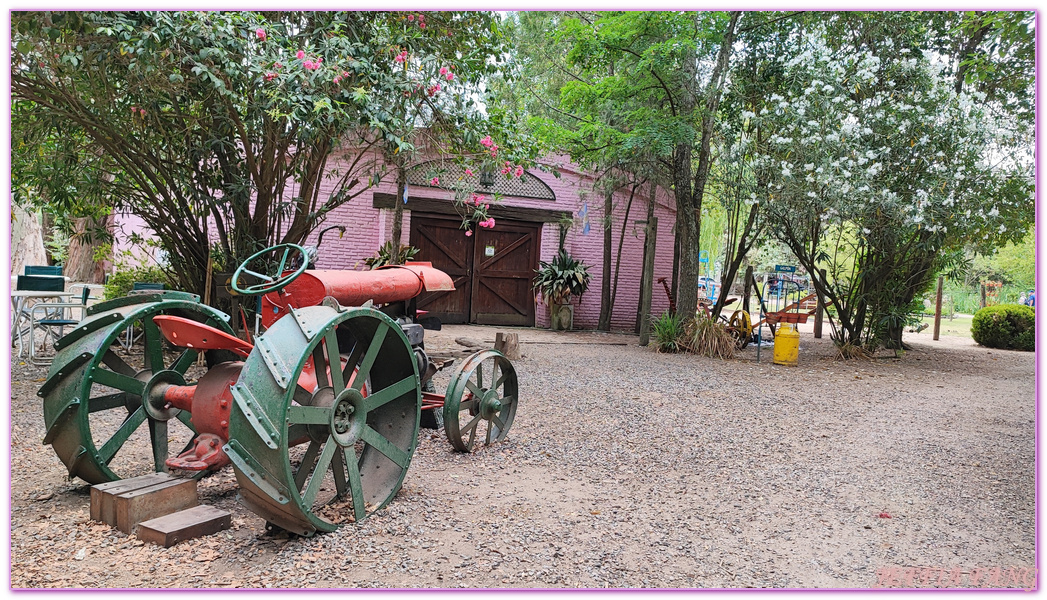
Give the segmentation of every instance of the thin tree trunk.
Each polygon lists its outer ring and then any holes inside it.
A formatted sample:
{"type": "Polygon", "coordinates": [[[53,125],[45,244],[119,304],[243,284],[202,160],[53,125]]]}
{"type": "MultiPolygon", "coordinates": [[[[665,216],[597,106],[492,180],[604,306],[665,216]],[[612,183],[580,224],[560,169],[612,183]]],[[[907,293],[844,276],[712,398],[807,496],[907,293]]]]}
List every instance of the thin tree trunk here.
{"type": "Polygon", "coordinates": [[[402,236],[403,214],[405,202],[403,200],[406,188],[406,168],[397,164],[397,199],[394,203],[394,210],[391,239],[392,243],[392,259],[391,261],[394,265],[398,259],[402,236]]]}
{"type": "Polygon", "coordinates": [[[611,297],[611,278],[610,278],[612,254],[612,226],[611,217],[613,209],[612,199],[614,191],[612,190],[605,194],[603,237],[603,266],[601,288],[601,308],[597,328],[601,331],[609,331],[611,315],[613,309],[611,297]]]}

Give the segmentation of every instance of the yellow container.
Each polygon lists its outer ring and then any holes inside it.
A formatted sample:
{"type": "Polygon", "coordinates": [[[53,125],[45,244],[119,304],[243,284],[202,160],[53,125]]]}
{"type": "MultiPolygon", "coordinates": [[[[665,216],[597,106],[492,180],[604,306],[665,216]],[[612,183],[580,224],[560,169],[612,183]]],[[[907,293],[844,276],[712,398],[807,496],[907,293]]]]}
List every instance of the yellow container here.
{"type": "Polygon", "coordinates": [[[798,352],[799,334],[795,325],[790,323],[782,323],[779,328],[774,338],[773,357],[773,363],[788,366],[797,366],[798,362],[798,352]]]}

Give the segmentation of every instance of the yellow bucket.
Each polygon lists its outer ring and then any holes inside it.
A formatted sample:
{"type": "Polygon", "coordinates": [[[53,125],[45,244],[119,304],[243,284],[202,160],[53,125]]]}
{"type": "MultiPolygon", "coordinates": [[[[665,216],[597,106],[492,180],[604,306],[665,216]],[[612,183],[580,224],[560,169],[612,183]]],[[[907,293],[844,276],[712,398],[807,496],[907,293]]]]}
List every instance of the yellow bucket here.
{"type": "Polygon", "coordinates": [[[774,338],[773,357],[773,363],[788,366],[797,366],[798,362],[798,353],[799,333],[794,324],[788,323],[782,323],[779,328],[774,338]]]}

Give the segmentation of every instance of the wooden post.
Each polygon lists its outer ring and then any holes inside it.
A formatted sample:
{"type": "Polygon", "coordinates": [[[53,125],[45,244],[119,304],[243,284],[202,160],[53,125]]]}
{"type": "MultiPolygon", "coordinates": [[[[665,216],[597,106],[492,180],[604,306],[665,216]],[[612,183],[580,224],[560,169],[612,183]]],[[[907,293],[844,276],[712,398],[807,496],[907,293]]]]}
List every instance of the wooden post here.
{"type": "MultiPolygon", "coordinates": [[[[814,337],[818,339],[822,338],[822,331],[824,315],[824,305],[820,294],[817,298],[816,310],[814,324],[814,337]]],[[[826,274],[824,269],[820,269],[821,278],[824,283],[826,280],[826,274]]]]}
{"type": "Polygon", "coordinates": [[[938,281],[936,297],[935,312],[933,336],[933,341],[938,341],[940,332],[940,322],[942,313],[943,291],[943,276],[939,276],[938,281]]]}
{"type": "Polygon", "coordinates": [[[641,282],[641,303],[640,346],[648,346],[650,335],[650,327],[653,284],[653,274],[658,221],[657,217],[650,217],[647,226],[647,230],[645,238],[645,259],[641,282]]]}
{"type": "Polygon", "coordinates": [[[986,308],[986,287],[983,282],[980,286],[980,308],[986,308]]]}

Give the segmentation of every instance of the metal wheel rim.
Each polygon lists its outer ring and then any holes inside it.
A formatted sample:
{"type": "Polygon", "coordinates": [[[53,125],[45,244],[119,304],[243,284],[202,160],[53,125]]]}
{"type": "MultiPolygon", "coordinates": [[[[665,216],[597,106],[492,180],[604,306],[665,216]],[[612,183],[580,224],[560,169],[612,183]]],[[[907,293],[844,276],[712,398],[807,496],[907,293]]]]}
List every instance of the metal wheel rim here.
{"type": "Polygon", "coordinates": [[[46,382],[39,393],[43,398],[46,431],[45,443],[50,443],[68,469],[70,477],[78,477],[92,484],[118,480],[138,473],[150,459],[153,472],[166,471],[165,459],[183,449],[179,442],[171,453],[170,440],[185,438],[188,444],[196,433],[189,412],[180,411],[166,420],[154,418],[142,403],[141,396],[147,381],[160,371],[173,371],[183,376],[199,355],[194,349],[182,349],[171,362],[164,359],[162,337],[151,317],[161,314],[188,316],[231,334],[227,315],[197,302],[181,300],[162,300],[121,306],[94,312],[58,344],[82,336],[58,349],[46,382]],[[135,359],[122,357],[114,349],[129,327],[139,322],[144,334],[142,365],[146,369],[139,369],[135,359]],[[121,452],[146,424],[151,457],[141,460],[121,452]],[[102,422],[108,417],[118,416],[121,409],[128,413],[111,434],[102,422]],[[119,468],[111,468],[114,460],[118,460],[119,468]],[[114,391],[101,393],[107,388],[114,391]]]}
{"type": "Polygon", "coordinates": [[[466,358],[454,372],[448,385],[443,410],[445,433],[452,446],[460,452],[471,452],[480,438],[488,445],[504,440],[511,426],[519,402],[517,374],[510,361],[498,351],[490,349],[480,351],[466,358]],[[487,390],[494,390],[502,408],[489,416],[479,405],[478,399],[487,395],[487,390]],[[483,436],[479,435],[483,426],[483,436]]]}
{"type": "Polygon", "coordinates": [[[338,309],[324,305],[293,310],[260,336],[233,390],[234,403],[230,421],[230,441],[225,448],[232,461],[245,504],[278,527],[306,536],[318,531],[331,531],[351,520],[357,522],[388,504],[400,488],[416,448],[421,402],[416,363],[408,342],[398,324],[372,308],[338,309]],[[338,343],[339,327],[360,339],[340,372],[327,370],[333,356],[341,352],[338,343]],[[297,384],[307,362],[317,363],[315,393],[297,384]],[[280,388],[271,365],[285,362],[287,387],[280,388]],[[366,382],[367,397],[349,392],[366,382]],[[346,419],[343,408],[351,405],[360,411],[346,419]],[[279,398],[266,397],[281,389],[279,398]],[[338,428],[351,422],[344,432],[338,428]]]}

